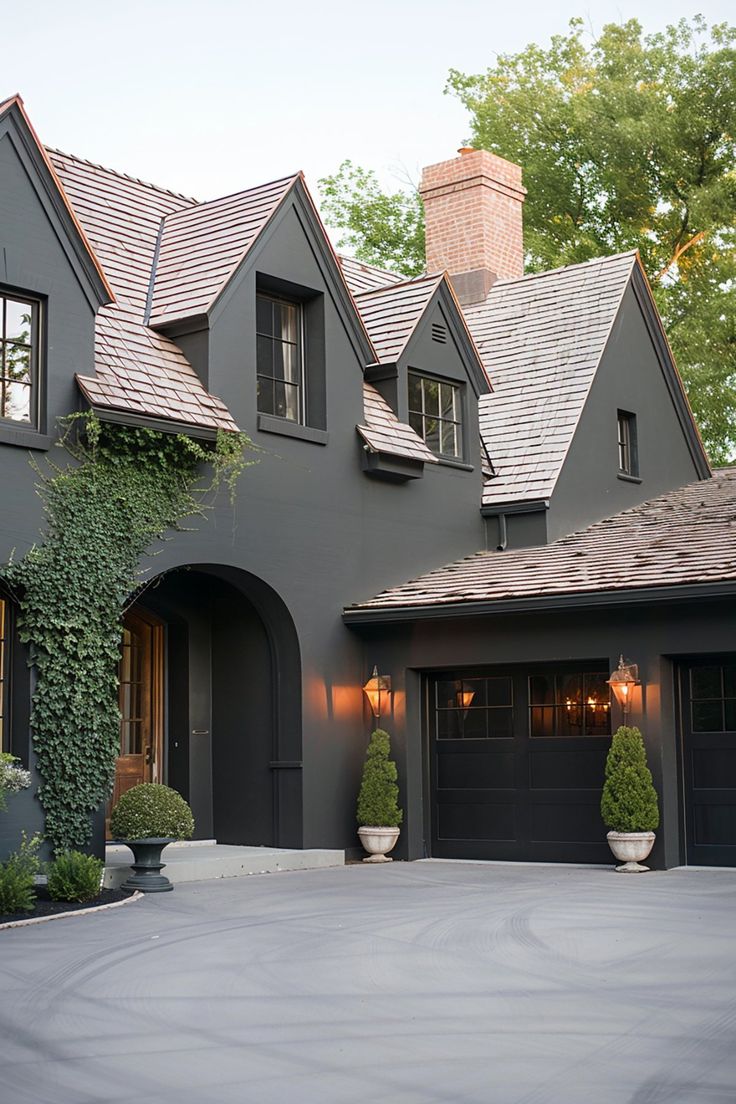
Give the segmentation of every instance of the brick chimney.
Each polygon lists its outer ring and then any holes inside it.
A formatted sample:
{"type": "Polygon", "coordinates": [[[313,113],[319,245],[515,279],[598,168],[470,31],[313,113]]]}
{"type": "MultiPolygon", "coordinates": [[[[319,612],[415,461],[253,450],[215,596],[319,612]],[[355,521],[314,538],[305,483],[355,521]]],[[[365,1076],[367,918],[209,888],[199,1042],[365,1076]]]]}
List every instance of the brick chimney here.
{"type": "Polygon", "coordinates": [[[495,279],[523,276],[522,207],[526,193],[520,167],[487,151],[467,148],[460,148],[458,157],[426,167],[423,171],[420,192],[425,206],[427,271],[432,272],[446,270],[450,273],[455,291],[461,303],[466,304],[483,301],[495,279]]]}

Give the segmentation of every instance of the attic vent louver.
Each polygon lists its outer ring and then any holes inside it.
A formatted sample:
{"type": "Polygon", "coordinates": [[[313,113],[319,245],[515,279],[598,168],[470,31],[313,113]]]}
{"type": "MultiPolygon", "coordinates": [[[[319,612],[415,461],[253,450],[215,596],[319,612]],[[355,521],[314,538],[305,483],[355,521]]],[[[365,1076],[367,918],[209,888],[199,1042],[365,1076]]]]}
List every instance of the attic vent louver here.
{"type": "Polygon", "coordinates": [[[444,325],[437,323],[432,323],[431,328],[431,334],[432,340],[443,344],[447,343],[447,331],[444,325]]]}

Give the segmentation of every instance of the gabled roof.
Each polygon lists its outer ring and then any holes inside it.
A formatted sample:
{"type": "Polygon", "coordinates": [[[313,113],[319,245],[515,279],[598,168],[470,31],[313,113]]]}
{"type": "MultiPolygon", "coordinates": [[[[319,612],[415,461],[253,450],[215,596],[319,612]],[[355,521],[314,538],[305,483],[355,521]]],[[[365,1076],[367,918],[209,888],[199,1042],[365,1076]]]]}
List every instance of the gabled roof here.
{"type": "Polygon", "coordinates": [[[429,449],[412,427],[400,421],[387,402],[373,385],[365,381],[363,385],[364,407],[364,424],[356,427],[366,444],[373,452],[436,464],[439,460],[429,449]]]}
{"type": "Polygon", "coordinates": [[[379,268],[345,255],[338,255],[338,260],[343,272],[346,281],[353,295],[403,281],[405,277],[379,268]]]}
{"type": "Polygon", "coordinates": [[[414,278],[356,294],[355,300],[375,350],[378,362],[393,363],[399,358],[429,303],[443,280],[443,274],[414,278]]]}
{"type": "Polygon", "coordinates": [[[629,252],[495,284],[484,302],[465,307],[465,316],[494,391],[480,399],[480,431],[497,474],[484,485],[483,505],[545,499],[552,494],[627,286],[638,260],[636,252],[629,252]]]}
{"type": "Polygon", "coordinates": [[[167,214],[191,207],[197,201],[51,149],[47,153],[114,288],[117,300],[97,313],[95,347],[95,377],[77,376],[81,390],[101,415],[118,412],[144,418],[151,418],[208,431],[237,429],[236,424],[223,403],[209,393],[180,349],[169,339],[145,326],[144,322],[151,272],[161,223],[167,214]]]}
{"type": "Polygon", "coordinates": [[[681,597],[701,595],[706,588],[726,590],[736,595],[736,467],[717,470],[712,477],[661,495],[546,546],[499,552],[482,552],[423,575],[409,583],[385,591],[369,601],[350,607],[345,614],[346,621],[410,619],[411,612],[443,607],[446,615],[517,608],[537,608],[554,603],[555,598],[578,596],[578,602],[650,601],[657,597],[674,597],[682,587],[681,597]]]}
{"type": "Polygon", "coordinates": [[[86,276],[95,307],[114,300],[114,293],[101,264],[70,201],[50,159],[39,139],[25,110],[22,98],[16,94],[0,103],[0,122],[9,116],[16,127],[16,131],[31,159],[35,164],[44,187],[45,195],[67,232],[66,236],[74,256],[78,259],[86,276]]]}
{"type": "Polygon", "coordinates": [[[256,239],[300,176],[296,174],[267,184],[168,214],[162,220],[149,320],[150,325],[161,325],[206,313],[244,259],[256,239]]]}

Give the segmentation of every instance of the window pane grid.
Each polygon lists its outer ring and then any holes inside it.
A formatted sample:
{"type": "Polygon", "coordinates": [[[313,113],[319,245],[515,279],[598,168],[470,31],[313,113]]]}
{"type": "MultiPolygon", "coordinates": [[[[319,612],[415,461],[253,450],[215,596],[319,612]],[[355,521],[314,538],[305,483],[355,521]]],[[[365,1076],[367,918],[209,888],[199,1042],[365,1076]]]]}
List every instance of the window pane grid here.
{"type": "Polygon", "coordinates": [[[710,664],[690,668],[691,690],[691,713],[692,731],[697,732],[723,732],[736,730],[736,665],[726,665],[710,664]]]}
{"type": "Polygon", "coordinates": [[[36,305],[28,301],[2,294],[0,298],[0,418],[24,422],[31,422],[34,355],[33,343],[36,324],[36,305]]]}
{"type": "Polygon", "coordinates": [[[607,672],[565,673],[558,672],[531,676],[529,680],[529,731],[531,737],[566,737],[610,735],[610,689],[607,684],[607,672]]]}
{"type": "Polygon", "coordinates": [[[258,294],[256,317],[257,349],[257,411],[297,422],[303,421],[301,336],[302,320],[300,305],[258,294]]]}
{"type": "Polygon", "coordinates": [[[441,680],[435,684],[435,701],[436,735],[438,740],[481,740],[513,738],[513,706],[512,679],[507,676],[494,677],[441,680]]]}
{"type": "Polygon", "coordinates": [[[456,459],[462,456],[461,415],[459,393],[459,386],[430,379],[413,373],[409,373],[409,422],[431,451],[439,455],[456,459]]]}

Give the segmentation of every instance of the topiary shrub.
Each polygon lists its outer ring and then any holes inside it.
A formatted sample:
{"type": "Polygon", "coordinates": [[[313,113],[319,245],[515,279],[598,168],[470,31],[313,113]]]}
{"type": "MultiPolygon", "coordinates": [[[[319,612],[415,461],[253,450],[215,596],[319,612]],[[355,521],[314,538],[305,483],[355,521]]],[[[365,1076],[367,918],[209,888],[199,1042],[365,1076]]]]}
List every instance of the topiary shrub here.
{"type": "Polygon", "coordinates": [[[399,827],[403,818],[403,812],[398,806],[398,797],[397,770],[396,765],[390,758],[390,738],[388,733],[380,729],[373,732],[367,749],[357,807],[357,821],[359,826],[384,827],[399,827]]]}
{"type": "Polygon", "coordinates": [[[68,851],[59,855],[47,868],[47,884],[49,895],[54,901],[85,902],[91,901],[99,896],[104,863],[99,858],[76,851],[68,851]]]}
{"type": "Polygon", "coordinates": [[[601,801],[601,815],[608,829],[619,832],[639,832],[654,831],[659,825],[658,798],[646,760],[646,753],[641,733],[638,728],[621,726],[614,735],[608,754],[605,769],[605,781],[601,801]]]}
{"type": "Polygon", "coordinates": [[[179,793],[165,785],[154,783],[143,783],[132,788],[122,795],[112,812],[110,823],[111,834],[116,838],[130,840],[154,838],[190,839],[193,835],[194,821],[189,805],[179,793]]]}
{"type": "Polygon", "coordinates": [[[16,912],[28,912],[34,910],[36,898],[34,876],[40,872],[41,866],[38,853],[43,838],[38,834],[28,839],[24,831],[18,851],[10,855],[6,862],[0,865],[0,914],[8,914],[16,912]]]}

